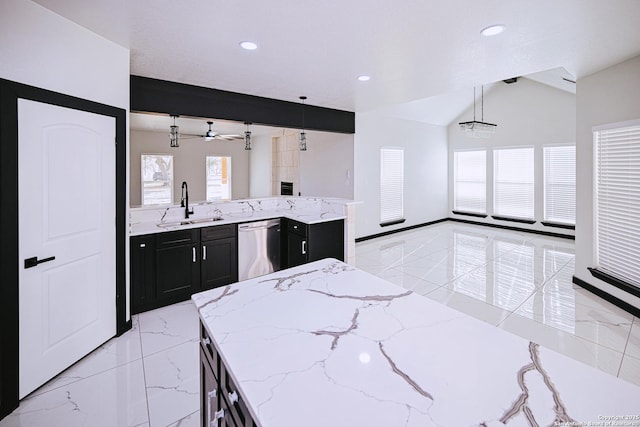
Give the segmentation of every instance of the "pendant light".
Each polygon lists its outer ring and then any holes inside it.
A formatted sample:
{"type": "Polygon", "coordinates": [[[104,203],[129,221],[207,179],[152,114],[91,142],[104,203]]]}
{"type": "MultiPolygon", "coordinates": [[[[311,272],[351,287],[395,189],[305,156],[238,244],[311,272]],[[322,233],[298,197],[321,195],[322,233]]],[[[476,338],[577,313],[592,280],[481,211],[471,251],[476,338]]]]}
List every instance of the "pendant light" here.
{"type": "Polygon", "coordinates": [[[301,99],[302,103],[302,129],[300,133],[299,140],[299,150],[302,151],[307,151],[306,135],[304,122],[305,114],[305,109],[304,104],[305,106],[305,100],[308,98],[305,96],[300,96],[299,98],[301,99]]]}
{"type": "Polygon", "coordinates": [[[250,122],[245,122],[246,128],[244,139],[245,143],[245,150],[250,150],[252,149],[251,142],[251,132],[249,129],[250,122]]]}
{"type": "Polygon", "coordinates": [[[176,115],[172,115],[173,121],[173,125],[170,126],[170,147],[176,148],[179,147],[179,126],[177,126],[175,122],[177,117],[180,117],[176,115]]]}
{"type": "Polygon", "coordinates": [[[473,121],[463,122],[459,122],[460,130],[468,136],[474,138],[487,138],[496,132],[497,125],[495,124],[484,122],[483,113],[483,86],[481,86],[481,121],[476,121],[476,90],[474,86],[474,98],[473,102],[474,112],[473,121]]]}

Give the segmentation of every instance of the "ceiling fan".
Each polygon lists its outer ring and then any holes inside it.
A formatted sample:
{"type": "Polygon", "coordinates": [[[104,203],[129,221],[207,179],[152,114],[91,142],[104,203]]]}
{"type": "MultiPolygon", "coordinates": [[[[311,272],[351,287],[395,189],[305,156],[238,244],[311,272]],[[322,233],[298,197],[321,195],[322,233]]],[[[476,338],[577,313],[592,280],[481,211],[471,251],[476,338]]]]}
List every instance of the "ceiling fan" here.
{"type": "Polygon", "coordinates": [[[208,129],[206,133],[202,135],[190,134],[180,134],[181,138],[184,139],[202,138],[206,141],[219,140],[231,141],[229,140],[243,140],[244,136],[237,134],[221,134],[213,130],[212,129],[213,121],[207,121],[208,129]]]}

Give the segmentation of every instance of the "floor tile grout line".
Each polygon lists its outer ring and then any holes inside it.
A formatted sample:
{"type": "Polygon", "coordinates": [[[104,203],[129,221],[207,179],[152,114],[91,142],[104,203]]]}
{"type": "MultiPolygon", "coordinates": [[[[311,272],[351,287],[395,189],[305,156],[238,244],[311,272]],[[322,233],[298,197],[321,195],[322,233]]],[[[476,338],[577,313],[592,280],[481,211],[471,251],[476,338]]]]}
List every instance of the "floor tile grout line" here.
{"type": "Polygon", "coordinates": [[[138,323],[139,341],[140,349],[142,357],[142,370],[144,385],[145,398],[147,410],[147,415],[149,426],[152,427],[151,422],[151,415],[148,392],[146,371],[145,358],[142,342],[142,335],[141,320],[138,315],[138,323]]]}

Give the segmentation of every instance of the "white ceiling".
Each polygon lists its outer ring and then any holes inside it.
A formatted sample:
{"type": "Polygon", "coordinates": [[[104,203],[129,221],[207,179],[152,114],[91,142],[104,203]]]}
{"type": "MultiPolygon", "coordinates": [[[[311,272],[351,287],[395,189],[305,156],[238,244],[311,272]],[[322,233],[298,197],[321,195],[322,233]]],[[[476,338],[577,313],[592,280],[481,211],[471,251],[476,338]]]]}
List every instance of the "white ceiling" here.
{"type": "Polygon", "coordinates": [[[309,104],[360,112],[380,108],[398,108],[402,115],[424,116],[424,98],[436,97],[429,104],[441,107],[426,109],[432,123],[447,123],[453,113],[441,105],[459,103],[466,97],[466,107],[470,104],[472,87],[509,78],[562,67],[576,79],[640,54],[640,0],[440,0],[375,0],[268,0],[181,0],[35,0],[40,4],[69,19],[130,49],[132,74],[298,102],[299,95],[307,95],[309,104]],[[506,32],[487,39],[479,34],[482,28],[495,23],[506,24],[506,32]],[[260,44],[256,51],[245,51],[237,44],[243,40],[252,40],[260,44]],[[362,74],[372,75],[369,82],[359,82],[356,77],[362,74]]]}

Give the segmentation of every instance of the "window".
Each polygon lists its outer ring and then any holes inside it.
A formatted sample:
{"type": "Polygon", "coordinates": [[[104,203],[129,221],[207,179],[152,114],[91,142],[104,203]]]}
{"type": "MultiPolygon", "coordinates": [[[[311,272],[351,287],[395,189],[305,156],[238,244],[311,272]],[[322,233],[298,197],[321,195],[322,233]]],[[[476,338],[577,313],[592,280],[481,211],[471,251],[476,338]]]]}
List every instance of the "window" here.
{"type": "Polygon", "coordinates": [[[594,131],[595,147],[595,175],[596,255],[597,269],[640,288],[640,123],[629,126],[594,131]]]}
{"type": "Polygon", "coordinates": [[[403,210],[404,148],[381,147],[381,168],[380,221],[381,225],[389,225],[403,221],[403,210]]]}
{"type": "Polygon", "coordinates": [[[494,151],[494,215],[512,218],[529,219],[534,219],[534,148],[516,148],[514,149],[499,149],[494,151]]]}
{"type": "Polygon", "coordinates": [[[150,205],[167,204],[171,204],[173,200],[173,156],[162,154],[141,154],[142,202],[143,206],[150,205]]]}
{"type": "Polygon", "coordinates": [[[575,145],[569,146],[551,146],[543,148],[544,160],[544,220],[549,222],[563,224],[575,224],[575,209],[576,180],[575,145]]]}
{"type": "Polygon", "coordinates": [[[454,210],[463,212],[478,213],[486,213],[486,150],[480,151],[462,151],[454,153],[454,210]]]}
{"type": "Polygon", "coordinates": [[[207,156],[206,159],[206,200],[231,200],[231,157],[207,156]]]}

